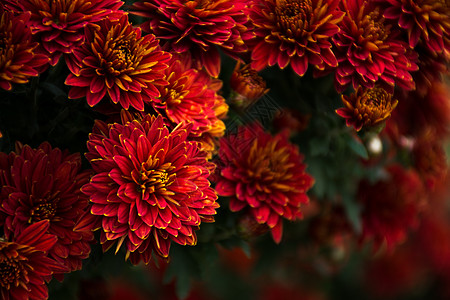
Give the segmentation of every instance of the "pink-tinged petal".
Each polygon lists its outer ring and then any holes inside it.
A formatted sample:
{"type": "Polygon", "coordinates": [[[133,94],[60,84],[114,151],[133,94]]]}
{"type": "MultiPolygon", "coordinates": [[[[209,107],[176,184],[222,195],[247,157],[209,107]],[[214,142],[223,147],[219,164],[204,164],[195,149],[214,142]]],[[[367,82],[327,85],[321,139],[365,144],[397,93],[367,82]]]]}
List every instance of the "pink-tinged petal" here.
{"type": "Polygon", "coordinates": [[[120,203],[118,208],[117,210],[117,214],[118,222],[124,224],[128,223],[129,219],[129,212],[130,208],[129,205],[122,203],[120,203]]]}
{"type": "Polygon", "coordinates": [[[94,93],[96,94],[89,92],[86,95],[86,97],[87,103],[92,107],[99,103],[102,99],[106,93],[106,89],[104,90],[103,90],[99,93],[94,93]]]}
{"type": "Polygon", "coordinates": [[[202,63],[203,66],[208,73],[209,74],[213,77],[217,78],[220,72],[220,54],[216,48],[214,47],[210,47],[208,51],[203,53],[201,57],[202,63]]]}
{"type": "Polygon", "coordinates": [[[56,237],[51,235],[47,235],[45,234],[48,229],[50,224],[48,220],[43,220],[29,226],[24,230],[21,233],[17,234],[16,241],[17,243],[25,245],[29,245],[37,248],[38,250],[42,248],[44,252],[49,249],[54,245],[56,241],[56,237]]]}
{"type": "Polygon", "coordinates": [[[302,57],[292,57],[291,60],[291,66],[294,71],[300,76],[302,76],[306,73],[308,66],[308,62],[306,57],[304,56],[302,57]]]}
{"type": "Polygon", "coordinates": [[[266,222],[269,227],[270,228],[274,228],[278,223],[280,219],[280,215],[283,215],[280,213],[282,210],[281,208],[280,211],[276,212],[277,213],[271,212],[270,214],[268,218],[267,217],[267,222],[266,222]]]}
{"type": "Polygon", "coordinates": [[[151,231],[152,227],[147,225],[144,222],[135,232],[136,236],[143,240],[148,238],[149,235],[151,231]]]}
{"type": "Polygon", "coordinates": [[[283,230],[283,224],[281,218],[278,223],[271,229],[271,234],[275,242],[278,244],[281,242],[283,230]]]}
{"type": "Polygon", "coordinates": [[[169,254],[170,245],[170,241],[166,239],[163,238],[159,235],[157,230],[154,230],[152,231],[154,239],[157,252],[163,257],[167,257],[169,254]]]}
{"type": "MultiPolygon", "coordinates": [[[[105,83],[103,78],[101,77],[95,77],[91,80],[90,85],[90,92],[93,93],[98,93],[105,89],[105,83]]],[[[69,75],[70,77],[70,74],[69,75]]]]}
{"type": "Polygon", "coordinates": [[[263,205],[256,208],[254,208],[251,210],[253,215],[258,223],[261,224],[265,224],[270,214],[270,209],[268,206],[264,205],[263,205]]]}
{"type": "Polygon", "coordinates": [[[68,99],[76,99],[80,98],[85,97],[88,90],[86,89],[88,88],[72,87],[69,91],[68,97],[70,98],[68,99]]]}
{"type": "Polygon", "coordinates": [[[283,69],[287,66],[290,60],[289,56],[286,53],[282,52],[278,55],[278,60],[277,62],[280,68],[283,69]]]}
{"type": "Polygon", "coordinates": [[[236,212],[241,210],[248,205],[247,204],[245,201],[242,201],[235,198],[230,198],[230,205],[229,203],[230,209],[231,211],[236,212]]]}
{"type": "Polygon", "coordinates": [[[134,170],[134,168],[130,160],[127,158],[123,156],[119,155],[115,155],[113,158],[114,162],[116,163],[120,170],[122,174],[127,175],[131,174],[132,170],[134,170]]]}
{"type": "Polygon", "coordinates": [[[385,9],[383,13],[384,13],[384,17],[390,19],[399,19],[402,13],[401,12],[399,8],[394,6],[390,6],[385,9]]]}
{"type": "Polygon", "coordinates": [[[408,30],[409,38],[409,44],[412,48],[416,46],[420,38],[421,34],[420,28],[416,26],[413,27],[408,30]]]}
{"type": "Polygon", "coordinates": [[[235,196],[236,194],[236,186],[233,182],[225,180],[224,180],[217,182],[215,189],[218,194],[222,196],[235,196]]]}
{"type": "Polygon", "coordinates": [[[91,82],[91,80],[87,78],[83,77],[78,77],[72,74],[69,74],[65,81],[65,84],[68,85],[76,86],[81,87],[85,87],[90,86],[91,82]]]}
{"type": "Polygon", "coordinates": [[[337,59],[336,58],[334,54],[331,50],[332,49],[326,48],[328,49],[323,49],[321,53],[321,57],[326,64],[332,67],[337,67],[338,65],[337,59]]]}

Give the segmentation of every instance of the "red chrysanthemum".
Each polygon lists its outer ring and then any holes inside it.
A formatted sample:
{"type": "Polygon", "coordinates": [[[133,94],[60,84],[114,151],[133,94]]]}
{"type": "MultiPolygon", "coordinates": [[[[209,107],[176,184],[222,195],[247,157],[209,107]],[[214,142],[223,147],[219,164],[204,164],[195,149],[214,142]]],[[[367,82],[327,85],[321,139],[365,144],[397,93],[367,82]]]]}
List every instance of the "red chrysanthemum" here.
{"type": "Polygon", "coordinates": [[[340,31],[332,38],[335,45],[335,54],[339,64],[335,72],[335,87],[340,93],[352,84],[355,89],[359,86],[373,88],[376,83],[391,92],[396,84],[405,89],[414,89],[414,84],[410,72],[418,69],[415,61],[417,55],[409,49],[408,44],[399,37],[401,32],[385,22],[382,11],[372,1],[362,0],[343,0],[341,5],[346,14],[340,24],[340,31]]]}
{"type": "Polygon", "coordinates": [[[372,184],[366,181],[362,181],[359,186],[357,196],[362,206],[362,240],[374,239],[374,249],[378,249],[384,241],[387,245],[390,249],[405,240],[409,229],[415,228],[418,224],[418,217],[423,207],[424,196],[422,183],[418,174],[413,170],[407,170],[399,165],[392,165],[387,168],[388,178],[372,184]]]}
{"type": "Polygon", "coordinates": [[[87,197],[81,191],[81,186],[88,182],[90,175],[90,171],[81,171],[81,156],[77,154],[71,154],[67,151],[62,152],[57,148],[53,149],[46,141],[36,149],[18,144],[16,151],[9,154],[0,153],[0,199],[1,203],[0,210],[0,222],[4,227],[4,233],[7,238],[17,230],[23,230],[32,224],[44,220],[49,220],[48,233],[54,236],[58,239],[56,243],[49,251],[49,256],[67,267],[69,272],[81,269],[81,260],[87,258],[90,252],[90,244],[94,237],[90,230],[80,231],[74,231],[74,227],[86,210],[89,202],[87,197]]]}
{"type": "Polygon", "coordinates": [[[377,87],[369,89],[360,87],[358,87],[356,91],[350,95],[342,95],[342,100],[344,107],[336,110],[336,113],[340,116],[346,119],[346,125],[354,127],[357,132],[364,127],[372,127],[381,125],[386,120],[390,117],[391,113],[397,105],[398,101],[393,99],[391,94],[381,88],[377,87]]]}
{"type": "Polygon", "coordinates": [[[140,111],[144,111],[144,103],[150,102],[161,95],[155,86],[167,84],[164,78],[164,71],[170,58],[170,54],[161,50],[157,39],[152,35],[141,36],[141,30],[132,26],[128,21],[128,17],[125,13],[118,20],[114,17],[110,19],[109,17],[99,23],[100,29],[86,27],[86,39],[90,42],[75,50],[68,60],[68,64],[72,73],[66,79],[65,84],[73,86],[69,92],[69,98],[75,98],[86,97],[88,103],[91,107],[99,103],[107,94],[114,104],[120,103],[123,108],[127,109],[131,106],[140,111]]]}
{"type": "Polygon", "coordinates": [[[448,0],[435,1],[431,0],[377,0],[385,5],[386,8],[383,14],[385,18],[396,22],[399,26],[407,31],[410,48],[414,48],[418,43],[420,39],[426,47],[435,54],[442,53],[450,56],[450,5],[448,0]]]}
{"type": "Polygon", "coordinates": [[[76,48],[84,43],[84,28],[92,25],[118,9],[124,4],[119,0],[18,0],[5,0],[8,6],[18,13],[31,13],[31,17],[27,24],[31,29],[33,34],[40,43],[43,49],[51,58],[51,64],[55,65],[63,53],[69,54],[76,48]]]}
{"type": "Polygon", "coordinates": [[[444,82],[434,81],[430,87],[427,94],[424,95],[418,91],[402,92],[403,91],[396,92],[396,98],[399,100],[397,108],[393,111],[391,118],[386,122],[386,132],[394,143],[396,143],[401,140],[402,136],[413,137],[420,137],[426,135],[432,134],[437,140],[441,140],[447,137],[450,131],[450,89],[444,82]]]}
{"type": "MultiPolygon", "coordinates": [[[[190,135],[191,138],[197,138],[200,142],[207,135],[217,138],[223,136],[225,129],[225,125],[221,119],[225,117],[228,108],[224,98],[217,93],[223,83],[217,79],[213,79],[207,74],[201,70],[193,69],[191,62],[188,57],[182,57],[174,54],[169,64],[169,68],[165,70],[165,78],[168,82],[168,86],[158,86],[161,96],[152,102],[155,109],[168,118],[170,124],[174,127],[183,122],[187,122],[192,124],[190,135]]],[[[212,150],[207,140],[202,145],[203,149],[212,150]]]]}
{"type": "Polygon", "coordinates": [[[60,273],[66,271],[64,267],[52,259],[47,256],[47,252],[54,246],[57,241],[57,237],[48,233],[49,222],[44,220],[28,226],[19,232],[18,230],[8,239],[0,238],[0,293],[1,299],[8,300],[15,300],[32,299],[39,300],[48,298],[48,290],[45,282],[48,281],[53,273],[60,273]]]}
{"type": "Polygon", "coordinates": [[[301,76],[305,74],[309,63],[317,68],[322,70],[326,66],[337,67],[337,60],[331,49],[330,37],[339,32],[338,24],[342,19],[344,13],[338,9],[339,0],[309,0],[305,1],[301,0],[288,1],[284,0],[263,0],[254,2],[250,7],[250,17],[254,24],[256,37],[255,46],[252,51],[252,62],[251,66],[257,70],[260,70],[267,66],[278,64],[281,69],[285,68],[289,63],[295,72],[301,76]]]}
{"type": "Polygon", "coordinates": [[[221,139],[219,151],[221,167],[217,180],[216,191],[220,196],[230,196],[230,209],[235,212],[246,208],[259,224],[265,224],[270,228],[273,238],[278,244],[281,240],[282,234],[282,219],[295,220],[302,217],[301,205],[310,202],[306,192],[313,186],[314,179],[305,172],[306,165],[302,162],[303,157],[298,148],[288,142],[287,134],[279,134],[274,137],[264,132],[260,125],[255,125],[240,127],[237,134],[228,136],[221,139]]]}
{"type": "Polygon", "coordinates": [[[0,87],[6,90],[12,90],[12,83],[16,83],[20,84],[27,83],[30,77],[39,75],[39,68],[48,63],[49,59],[46,55],[34,53],[38,43],[32,41],[31,30],[26,26],[30,18],[30,14],[26,13],[16,16],[12,12],[5,10],[0,4],[0,87]]]}
{"type": "Polygon", "coordinates": [[[414,145],[412,149],[412,157],[414,166],[422,178],[427,189],[431,191],[440,183],[445,180],[448,169],[447,163],[447,159],[443,145],[444,143],[440,137],[432,133],[434,132],[428,132],[419,137],[414,141],[414,145]]]}
{"type": "Polygon", "coordinates": [[[372,299],[401,299],[411,291],[420,291],[420,288],[430,275],[427,271],[423,259],[426,254],[417,249],[417,245],[408,243],[399,247],[393,252],[384,252],[369,260],[366,260],[364,264],[361,268],[363,271],[362,276],[365,289],[370,294],[372,299]]]}
{"type": "Polygon", "coordinates": [[[413,79],[416,85],[416,92],[420,94],[423,98],[428,92],[434,92],[430,90],[436,82],[442,82],[444,79],[444,77],[449,75],[450,66],[449,62],[450,56],[447,60],[444,55],[440,54],[436,55],[422,45],[418,45],[415,50],[418,54],[418,64],[419,70],[412,73],[413,79]]]}
{"type": "Polygon", "coordinates": [[[105,251],[117,242],[116,253],[123,244],[126,249],[126,256],[135,265],[141,260],[148,264],[154,251],[161,257],[168,258],[171,241],[184,245],[196,245],[196,231],[201,223],[214,221],[213,216],[219,206],[216,201],[217,196],[207,180],[214,167],[206,158],[206,153],[199,150],[197,142],[188,141],[189,127],[178,126],[172,132],[166,127],[161,116],[155,117],[148,114],[140,120],[132,118],[130,114],[122,112],[122,123],[107,124],[98,120],[89,138],[87,158],[91,163],[95,173],[90,182],[82,188],[83,192],[90,197],[92,204],[91,213],[101,219],[101,233],[100,240],[105,251]]]}
{"type": "Polygon", "coordinates": [[[216,45],[228,54],[241,53],[247,50],[244,40],[248,40],[252,36],[252,32],[248,28],[248,18],[244,12],[247,5],[247,0],[196,0],[192,1],[186,0],[141,0],[134,3],[131,8],[132,12],[149,20],[140,25],[143,30],[155,34],[160,40],[167,40],[174,52],[181,53],[190,52],[192,55],[198,69],[204,67],[210,75],[217,77],[220,71],[220,55],[216,47],[216,45]]]}

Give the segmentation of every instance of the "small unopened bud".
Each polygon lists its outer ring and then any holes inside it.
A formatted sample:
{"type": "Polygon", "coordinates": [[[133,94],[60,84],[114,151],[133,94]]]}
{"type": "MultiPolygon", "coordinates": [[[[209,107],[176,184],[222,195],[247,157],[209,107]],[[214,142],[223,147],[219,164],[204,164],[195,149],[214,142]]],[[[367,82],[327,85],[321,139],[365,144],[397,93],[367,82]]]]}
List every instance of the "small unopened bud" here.
{"type": "Polygon", "coordinates": [[[244,65],[241,69],[241,62],[239,61],[236,65],[230,80],[230,86],[236,93],[231,100],[235,105],[241,108],[247,107],[259,99],[270,90],[266,87],[266,83],[262,77],[257,73],[257,71],[251,68],[250,65],[244,65]]]}

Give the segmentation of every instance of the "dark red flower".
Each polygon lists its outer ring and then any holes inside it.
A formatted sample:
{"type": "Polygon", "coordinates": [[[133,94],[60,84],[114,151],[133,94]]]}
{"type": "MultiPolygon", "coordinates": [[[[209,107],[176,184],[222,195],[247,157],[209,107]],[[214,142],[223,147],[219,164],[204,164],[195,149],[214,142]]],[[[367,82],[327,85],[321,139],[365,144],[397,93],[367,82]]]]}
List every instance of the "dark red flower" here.
{"type": "Polygon", "coordinates": [[[89,151],[86,155],[96,173],[82,189],[85,194],[89,196],[92,203],[91,213],[101,220],[100,240],[105,251],[117,242],[116,253],[122,245],[126,248],[126,256],[135,265],[142,259],[146,264],[150,261],[153,250],[161,257],[168,258],[171,241],[183,245],[196,245],[196,231],[202,222],[214,222],[213,216],[220,205],[216,202],[217,196],[211,187],[208,178],[215,165],[207,162],[206,153],[200,151],[197,143],[187,140],[190,128],[180,125],[171,131],[165,125],[161,116],[155,118],[149,114],[135,120],[130,114],[122,111],[122,123],[107,124],[101,121],[97,122],[87,144],[89,151]]]}
{"type": "Polygon", "coordinates": [[[86,27],[86,38],[90,42],[75,50],[68,61],[71,72],[64,83],[73,86],[69,92],[69,98],[75,98],[86,97],[88,103],[91,107],[98,103],[107,95],[114,104],[120,103],[124,109],[129,109],[130,105],[140,111],[144,111],[144,103],[150,102],[161,95],[155,86],[166,84],[163,71],[167,68],[167,64],[170,58],[169,54],[161,50],[157,39],[152,35],[141,36],[141,30],[132,26],[129,22],[127,15],[122,15],[119,20],[108,17],[99,23],[100,29],[86,27]]]}
{"type": "Polygon", "coordinates": [[[147,20],[141,26],[142,30],[155,34],[160,40],[167,40],[174,52],[179,53],[190,52],[198,69],[204,67],[210,75],[217,77],[220,71],[220,55],[217,46],[228,54],[241,53],[247,50],[244,40],[252,36],[252,31],[248,29],[248,18],[244,12],[247,5],[247,0],[197,0],[193,1],[183,0],[141,0],[134,3],[131,8],[132,13],[143,17],[147,20]]]}
{"type": "Polygon", "coordinates": [[[382,10],[371,1],[363,0],[343,0],[340,5],[346,13],[340,25],[340,32],[333,36],[333,41],[335,45],[335,54],[339,64],[335,72],[335,88],[340,92],[344,91],[349,85],[353,85],[354,89],[360,86],[372,88],[377,84],[392,92],[395,84],[405,89],[414,89],[414,84],[410,72],[418,69],[415,61],[417,55],[409,49],[408,44],[400,39],[401,31],[394,28],[385,21],[382,10]]]}
{"type": "Polygon", "coordinates": [[[5,0],[8,6],[18,13],[31,13],[31,17],[27,24],[31,29],[33,34],[40,43],[43,49],[51,58],[51,64],[55,65],[63,53],[70,53],[85,42],[84,29],[87,26],[92,26],[106,16],[118,10],[124,3],[119,0],[25,0],[5,0]]]}
{"type": "Polygon", "coordinates": [[[82,265],[82,259],[87,258],[90,253],[90,244],[93,239],[93,235],[90,230],[80,231],[74,231],[75,224],[79,221],[81,216],[87,209],[88,199],[80,190],[81,186],[88,182],[90,175],[90,171],[81,171],[81,156],[77,154],[71,154],[67,151],[61,151],[57,148],[53,148],[47,143],[43,143],[37,149],[33,149],[27,145],[18,144],[16,151],[9,154],[0,153],[0,199],[1,203],[0,210],[0,222],[4,227],[4,233],[7,238],[16,231],[24,230],[33,224],[43,220],[49,220],[48,233],[56,237],[57,241],[49,251],[49,256],[67,267],[68,271],[80,270],[82,265]]]}
{"type": "Polygon", "coordinates": [[[378,0],[384,4],[386,8],[383,14],[384,17],[398,23],[399,26],[407,31],[410,48],[414,48],[418,43],[420,39],[426,47],[435,54],[442,53],[446,54],[449,59],[450,52],[450,6],[447,0],[438,1],[428,0],[378,0]]]}
{"type": "Polygon", "coordinates": [[[392,99],[392,95],[385,91],[384,89],[377,87],[369,89],[366,88],[358,87],[356,91],[350,95],[342,95],[342,100],[344,107],[336,110],[337,114],[346,119],[346,125],[354,127],[357,132],[364,127],[371,127],[378,126],[388,119],[399,101],[392,99]]]}
{"type": "Polygon", "coordinates": [[[67,271],[64,267],[52,259],[47,256],[47,252],[54,246],[57,241],[57,237],[47,233],[49,226],[49,221],[42,220],[42,221],[32,224],[20,231],[16,230],[14,234],[8,239],[0,238],[0,293],[1,299],[10,300],[32,299],[39,300],[48,298],[48,291],[46,283],[53,273],[61,273],[67,271]]]}
{"type": "Polygon", "coordinates": [[[418,225],[419,215],[423,209],[424,205],[424,195],[422,183],[418,173],[411,169],[407,170],[397,164],[387,167],[387,178],[372,184],[366,181],[362,181],[359,186],[357,196],[362,206],[362,210],[361,214],[363,227],[362,236],[363,240],[374,240],[374,249],[378,249],[385,241],[389,249],[402,242],[406,239],[408,230],[414,228],[418,225]]]}
{"type": "Polygon", "coordinates": [[[409,243],[399,247],[393,252],[384,252],[370,260],[366,261],[362,267],[364,284],[368,293],[373,295],[372,299],[395,299],[410,298],[405,296],[412,291],[417,292],[426,283],[427,279],[431,274],[427,273],[426,266],[423,261],[423,252],[419,251],[415,245],[409,243]]]}
{"type": "Polygon", "coordinates": [[[214,145],[210,145],[209,138],[217,138],[223,136],[225,130],[225,126],[222,120],[226,115],[228,108],[224,98],[218,94],[218,90],[221,88],[222,84],[221,80],[211,78],[208,74],[203,71],[192,68],[191,60],[186,56],[182,56],[174,54],[169,63],[169,68],[165,70],[165,78],[168,82],[168,86],[158,86],[161,96],[157,98],[151,103],[156,110],[168,119],[169,123],[172,128],[182,122],[186,122],[192,124],[189,138],[195,138],[202,143],[202,149],[210,151],[214,150],[214,145]]]}
{"type": "Polygon", "coordinates": [[[45,55],[36,53],[35,49],[39,44],[32,41],[32,37],[31,30],[27,27],[30,17],[30,13],[24,13],[14,17],[13,12],[5,10],[1,4],[0,6],[0,87],[6,90],[12,90],[12,83],[24,84],[28,82],[30,77],[39,76],[39,68],[48,63],[50,59],[45,55]]]}
{"type": "Polygon", "coordinates": [[[450,55],[448,59],[442,54],[437,54],[431,53],[429,49],[426,49],[423,45],[419,44],[414,50],[419,54],[418,58],[418,62],[419,70],[411,74],[416,84],[416,92],[420,94],[423,98],[428,92],[433,93],[433,91],[430,91],[435,83],[444,81],[444,77],[449,75],[449,67],[450,55]]]}
{"type": "Polygon", "coordinates": [[[396,92],[395,97],[399,100],[397,108],[393,112],[391,117],[386,124],[386,131],[389,135],[391,140],[395,143],[401,140],[403,136],[410,137],[418,137],[431,134],[440,141],[448,135],[450,126],[450,103],[448,100],[450,97],[450,88],[444,82],[434,81],[430,87],[428,93],[423,94],[419,91],[404,92],[400,91],[396,92]]]}
{"type": "Polygon", "coordinates": [[[311,114],[304,114],[298,110],[285,108],[278,111],[275,115],[272,123],[274,128],[278,131],[288,130],[292,136],[306,129],[310,125],[311,114]]]}
{"type": "Polygon", "coordinates": [[[414,166],[423,179],[426,186],[431,191],[436,185],[436,184],[445,179],[448,170],[447,159],[443,145],[443,141],[432,132],[428,132],[428,134],[424,134],[415,140],[412,150],[412,155],[414,166]]]}
{"type": "Polygon", "coordinates": [[[274,137],[264,132],[260,125],[241,127],[236,135],[231,135],[221,139],[219,151],[221,168],[217,180],[216,191],[220,196],[230,196],[230,209],[235,212],[246,208],[259,224],[265,224],[270,228],[273,238],[278,244],[281,240],[283,219],[296,220],[302,217],[301,205],[310,202],[306,193],[314,183],[314,179],[305,172],[306,166],[302,161],[304,157],[295,146],[288,141],[287,134],[279,134],[274,137]]]}
{"type": "Polygon", "coordinates": [[[289,64],[297,74],[301,76],[305,74],[309,64],[313,65],[322,71],[325,67],[336,67],[338,63],[331,49],[330,38],[339,31],[338,23],[342,20],[344,13],[338,9],[339,0],[327,0],[323,1],[311,0],[304,1],[300,0],[289,1],[283,0],[263,0],[261,1],[253,1],[249,8],[250,12],[250,18],[254,24],[256,37],[255,46],[252,50],[252,67],[257,70],[277,64],[283,69],[289,64]]]}

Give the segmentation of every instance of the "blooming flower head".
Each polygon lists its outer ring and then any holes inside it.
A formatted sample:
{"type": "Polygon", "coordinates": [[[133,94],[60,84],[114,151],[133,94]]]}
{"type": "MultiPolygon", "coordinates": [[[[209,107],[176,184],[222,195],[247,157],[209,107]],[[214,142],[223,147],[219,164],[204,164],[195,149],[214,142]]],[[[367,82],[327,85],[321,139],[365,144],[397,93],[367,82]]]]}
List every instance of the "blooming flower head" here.
{"type": "MultiPolygon", "coordinates": [[[[169,68],[165,70],[165,78],[168,82],[168,85],[158,87],[161,96],[157,98],[151,103],[155,109],[168,119],[172,128],[184,121],[191,124],[190,138],[199,138],[200,142],[204,136],[209,134],[215,137],[219,137],[223,135],[225,130],[225,125],[221,119],[225,117],[228,107],[223,97],[218,94],[218,90],[221,88],[222,84],[221,80],[211,78],[208,74],[203,71],[192,68],[192,62],[188,56],[183,56],[174,54],[169,63],[169,68]]],[[[203,143],[201,148],[209,148],[203,143]]]]}
{"type": "Polygon", "coordinates": [[[450,131],[450,103],[448,100],[450,96],[450,89],[444,82],[434,81],[430,87],[428,93],[423,94],[419,91],[415,91],[403,92],[399,91],[395,94],[397,99],[399,100],[397,108],[393,112],[391,117],[386,124],[387,132],[394,143],[400,140],[401,136],[420,137],[431,134],[438,140],[441,140],[447,136],[450,131]]]}
{"type": "Polygon", "coordinates": [[[392,27],[384,18],[382,10],[371,1],[363,0],[343,0],[341,5],[346,14],[340,24],[340,31],[332,38],[335,45],[335,54],[339,64],[335,72],[335,87],[340,93],[351,84],[355,89],[359,86],[373,88],[376,83],[389,91],[393,91],[394,84],[409,90],[415,88],[410,72],[417,70],[416,59],[416,54],[408,50],[409,46],[399,36],[401,32],[392,27]]]}
{"type": "Polygon", "coordinates": [[[69,54],[76,48],[84,43],[84,27],[92,25],[111,13],[117,11],[124,3],[119,0],[44,0],[5,0],[8,6],[18,13],[31,13],[31,17],[27,24],[42,46],[43,50],[51,57],[51,64],[55,65],[63,53],[69,54]]]}
{"type": "Polygon", "coordinates": [[[447,163],[447,159],[442,140],[432,132],[429,132],[419,137],[414,141],[414,145],[412,149],[412,155],[414,166],[422,178],[428,190],[432,190],[441,182],[446,178],[448,168],[447,163]]]}
{"type": "Polygon", "coordinates": [[[448,0],[435,1],[431,0],[381,0],[386,6],[384,13],[385,18],[396,22],[399,26],[407,31],[410,48],[414,48],[421,39],[423,43],[433,54],[443,53],[450,56],[450,5],[448,0]]]}
{"type": "Polygon", "coordinates": [[[245,107],[249,105],[263,96],[270,90],[266,87],[266,83],[264,79],[260,76],[256,70],[252,69],[250,65],[248,64],[241,67],[241,60],[236,65],[230,79],[230,86],[237,94],[233,100],[237,105],[245,107]]]}
{"type": "Polygon", "coordinates": [[[220,57],[217,46],[228,54],[241,53],[247,50],[244,41],[252,35],[248,28],[248,18],[244,13],[247,0],[197,0],[193,1],[185,0],[141,0],[134,3],[131,8],[132,12],[147,19],[141,26],[143,30],[155,34],[157,38],[167,41],[174,52],[181,53],[191,52],[198,69],[204,68],[212,77],[217,77],[220,71],[220,57]]]}
{"type": "Polygon", "coordinates": [[[39,68],[48,63],[49,59],[46,55],[36,53],[35,49],[39,44],[32,41],[32,37],[31,30],[27,27],[30,17],[30,13],[24,13],[15,17],[13,12],[5,9],[0,4],[0,87],[6,90],[12,90],[12,83],[16,83],[20,84],[27,83],[30,77],[39,75],[39,68]]]}
{"type": "Polygon", "coordinates": [[[319,69],[324,69],[325,66],[336,67],[337,61],[331,49],[330,38],[339,31],[338,23],[342,20],[344,13],[338,9],[339,1],[335,0],[320,1],[316,0],[290,0],[264,0],[254,1],[250,7],[250,17],[254,24],[256,37],[255,46],[252,50],[252,68],[260,70],[267,66],[278,64],[281,69],[285,68],[289,63],[295,72],[301,76],[305,74],[309,63],[319,69]]]}
{"type": "Polygon", "coordinates": [[[81,270],[81,261],[90,255],[90,242],[94,239],[91,230],[81,231],[74,231],[74,226],[87,209],[88,199],[81,191],[81,186],[88,182],[90,175],[90,171],[81,171],[81,156],[77,154],[71,154],[67,151],[61,151],[57,148],[53,149],[46,141],[36,149],[18,144],[16,151],[9,154],[0,153],[0,183],[2,187],[0,191],[0,224],[4,224],[4,231],[7,238],[17,230],[23,230],[33,224],[43,220],[49,220],[48,233],[58,238],[56,243],[49,251],[49,256],[67,267],[68,271],[81,270]]]}
{"type": "Polygon", "coordinates": [[[100,240],[105,251],[117,242],[116,253],[122,245],[126,248],[126,255],[134,265],[142,260],[147,264],[150,260],[153,252],[164,258],[168,258],[171,241],[184,245],[196,245],[195,231],[202,222],[212,222],[218,206],[217,197],[207,178],[215,166],[206,160],[206,153],[199,150],[198,144],[187,139],[190,129],[181,125],[170,131],[165,125],[161,116],[156,117],[148,115],[135,119],[128,113],[122,112],[122,123],[107,124],[101,121],[97,122],[87,144],[89,151],[86,155],[95,172],[90,182],[82,188],[83,192],[90,197],[92,204],[91,213],[101,219],[100,240]]]}
{"type": "Polygon", "coordinates": [[[64,83],[72,86],[69,92],[69,98],[79,98],[85,96],[89,105],[93,106],[100,102],[107,94],[114,104],[118,103],[127,110],[131,106],[140,111],[144,111],[144,104],[159,96],[159,92],[155,85],[165,85],[163,70],[167,68],[167,64],[171,55],[161,50],[157,39],[152,35],[141,36],[141,30],[132,26],[129,22],[127,14],[123,14],[118,20],[113,16],[110,20],[109,16],[99,23],[100,29],[86,27],[86,39],[90,42],[75,50],[68,61],[71,72],[64,83]]]}
{"type": "Polygon", "coordinates": [[[364,181],[360,183],[358,190],[358,198],[362,206],[362,240],[368,240],[373,239],[374,245],[374,249],[378,249],[385,241],[389,249],[405,240],[409,229],[415,228],[418,224],[418,217],[423,208],[424,198],[423,187],[418,173],[411,169],[407,170],[396,164],[388,167],[387,170],[388,177],[384,180],[379,181],[374,184],[364,181]]]}
{"type": "Polygon", "coordinates": [[[42,221],[32,224],[20,231],[16,230],[16,232],[7,239],[0,237],[0,297],[5,300],[36,299],[48,299],[48,290],[45,283],[51,276],[55,272],[60,273],[66,271],[64,267],[52,259],[47,256],[47,252],[54,246],[57,241],[57,237],[47,233],[49,225],[48,221],[42,220],[42,221]]]}
{"type": "Polygon", "coordinates": [[[396,248],[394,252],[387,251],[379,254],[372,259],[368,259],[360,269],[364,271],[362,275],[364,285],[367,292],[371,294],[374,299],[400,299],[411,291],[416,291],[418,286],[421,286],[427,279],[428,273],[426,270],[427,267],[423,260],[426,255],[418,249],[416,244],[408,243],[396,248]]]}
{"type": "Polygon", "coordinates": [[[345,107],[336,110],[337,114],[346,119],[347,126],[353,126],[357,132],[363,127],[373,127],[381,124],[390,117],[391,113],[397,105],[398,101],[391,98],[393,96],[384,90],[384,89],[377,87],[369,89],[360,87],[358,87],[356,91],[350,95],[342,95],[342,101],[345,107]]]}
{"type": "Polygon", "coordinates": [[[302,217],[301,205],[310,202],[306,192],[313,186],[314,179],[305,172],[306,165],[302,162],[303,158],[298,149],[288,141],[287,134],[279,134],[275,136],[265,133],[261,127],[255,124],[250,126],[240,127],[237,134],[228,136],[221,139],[219,151],[221,167],[217,180],[216,191],[220,196],[230,196],[230,210],[239,211],[245,208],[258,223],[266,225],[270,228],[274,241],[280,243],[282,235],[282,219],[295,220],[302,217]]]}
{"type": "Polygon", "coordinates": [[[445,76],[449,75],[449,67],[450,55],[447,60],[444,54],[437,54],[433,53],[423,45],[419,45],[415,47],[415,50],[418,54],[418,64],[419,70],[412,74],[414,81],[416,85],[416,91],[423,97],[428,93],[433,93],[432,89],[434,84],[437,82],[442,82],[445,76]]]}

